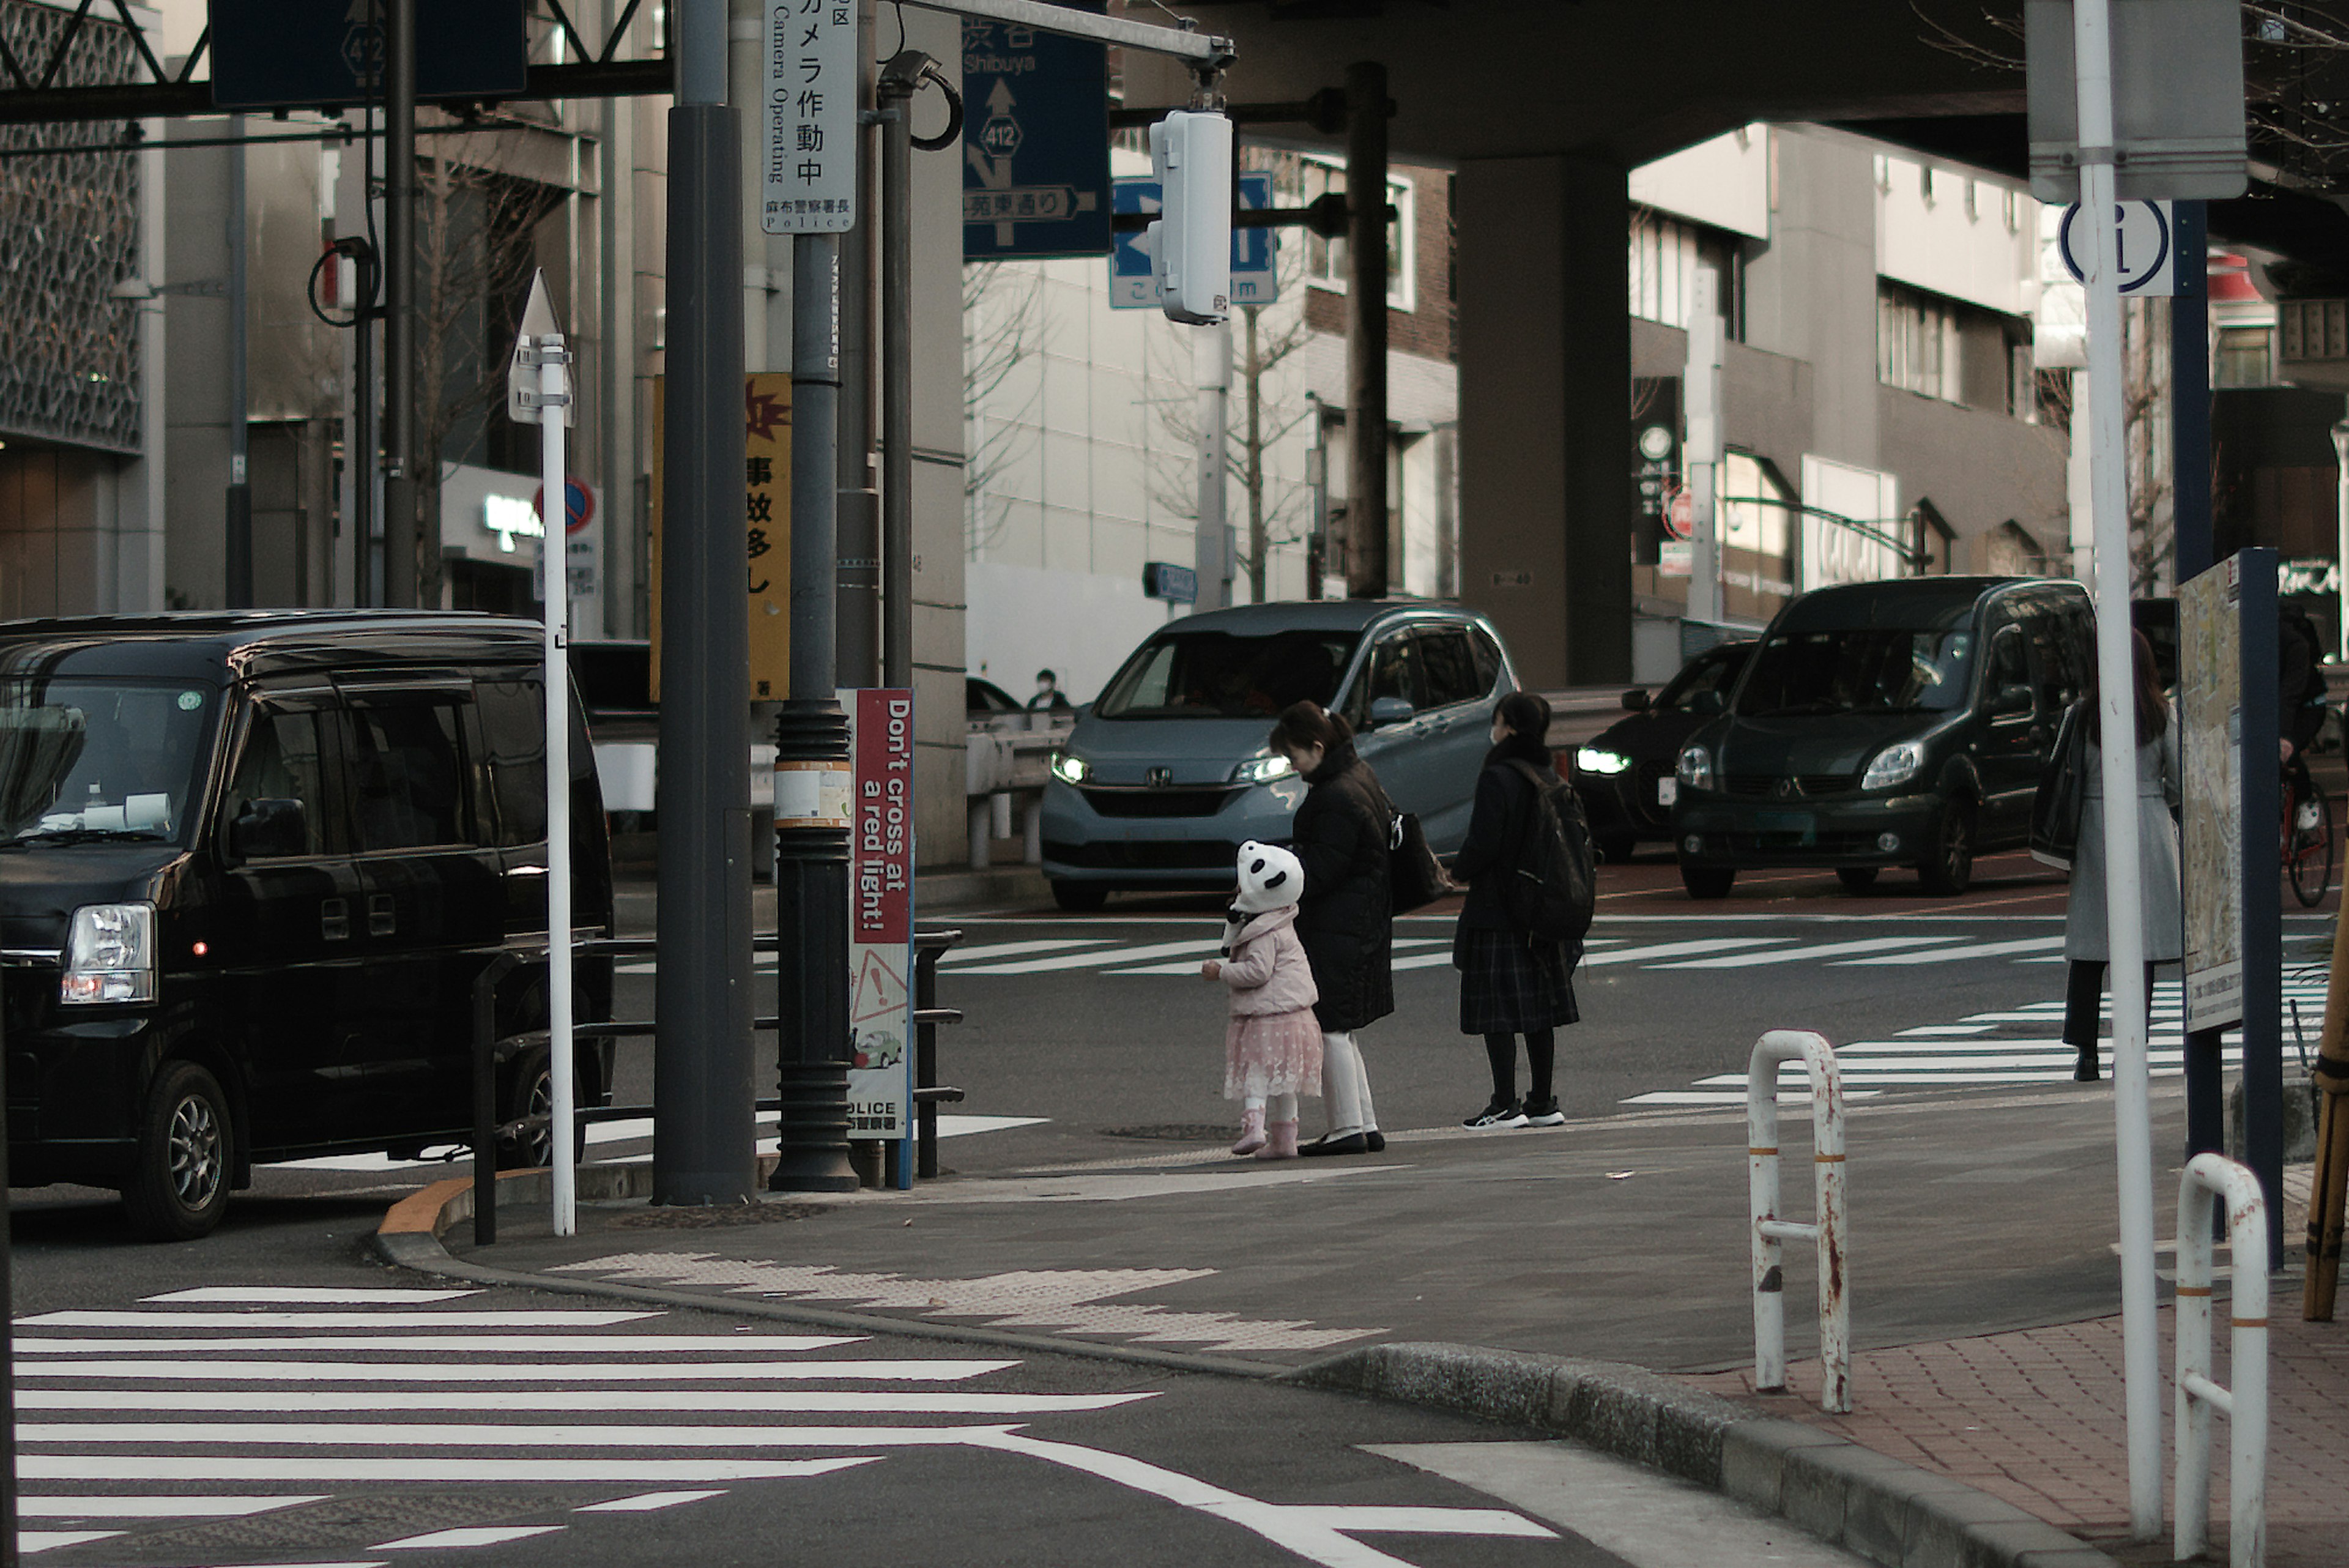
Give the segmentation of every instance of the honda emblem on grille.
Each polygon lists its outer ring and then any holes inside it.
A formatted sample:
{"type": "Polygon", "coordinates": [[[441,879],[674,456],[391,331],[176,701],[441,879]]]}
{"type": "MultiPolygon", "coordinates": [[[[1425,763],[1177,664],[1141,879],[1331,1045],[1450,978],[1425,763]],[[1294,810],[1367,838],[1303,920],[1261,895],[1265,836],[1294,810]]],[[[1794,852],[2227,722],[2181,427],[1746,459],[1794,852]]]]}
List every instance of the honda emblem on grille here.
{"type": "Polygon", "coordinates": [[[1145,783],[1154,787],[1162,787],[1169,785],[1173,783],[1171,767],[1154,766],[1145,770],[1145,783]]]}

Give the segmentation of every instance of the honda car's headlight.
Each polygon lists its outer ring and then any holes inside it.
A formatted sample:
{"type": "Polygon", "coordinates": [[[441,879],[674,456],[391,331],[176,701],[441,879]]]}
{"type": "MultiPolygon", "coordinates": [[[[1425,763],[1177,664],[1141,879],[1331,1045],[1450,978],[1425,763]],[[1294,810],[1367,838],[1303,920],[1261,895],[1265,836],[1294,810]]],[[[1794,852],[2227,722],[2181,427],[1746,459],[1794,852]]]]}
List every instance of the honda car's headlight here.
{"type": "Polygon", "coordinates": [[[150,1002],[156,996],[155,909],[150,903],[85,905],[72,913],[60,993],[62,1003],[78,1004],[150,1002]]]}
{"type": "Polygon", "coordinates": [[[1885,748],[1869,763],[1861,779],[1861,788],[1866,789],[1888,788],[1905,783],[1916,776],[1924,763],[1924,746],[1917,741],[1905,741],[1885,748]]]}
{"type": "Polygon", "coordinates": [[[1595,775],[1611,776],[1622,774],[1632,766],[1631,759],[1619,753],[1598,747],[1585,746],[1578,749],[1573,756],[1576,771],[1595,775]]]}
{"type": "Polygon", "coordinates": [[[1248,759],[1237,764],[1231,774],[1231,783],[1251,784],[1269,782],[1288,775],[1294,772],[1294,764],[1286,754],[1274,754],[1248,759]]]}
{"type": "Polygon", "coordinates": [[[1081,784],[1090,778],[1092,770],[1086,761],[1068,752],[1060,752],[1052,756],[1050,766],[1053,775],[1068,784],[1081,784]]]}
{"type": "Polygon", "coordinates": [[[1691,745],[1684,748],[1679,755],[1676,772],[1680,783],[1692,789],[1703,790],[1712,788],[1713,763],[1708,751],[1702,745],[1691,745]]]}

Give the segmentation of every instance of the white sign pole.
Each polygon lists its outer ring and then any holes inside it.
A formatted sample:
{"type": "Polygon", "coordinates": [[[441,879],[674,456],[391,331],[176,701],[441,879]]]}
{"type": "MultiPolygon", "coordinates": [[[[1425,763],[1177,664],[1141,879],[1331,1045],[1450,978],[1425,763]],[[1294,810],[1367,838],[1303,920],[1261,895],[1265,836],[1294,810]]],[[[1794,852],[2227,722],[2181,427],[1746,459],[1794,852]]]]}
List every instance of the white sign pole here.
{"type": "Polygon", "coordinates": [[[2162,1523],[2162,1386],[2158,1343],[2143,908],[2140,883],[2127,504],[2109,0],[2075,0],[2074,13],[2082,219],[2093,237],[2087,281],[2089,378],[2100,394],[2093,401],[2088,429],[2096,599],[2101,769],[2121,1256],[2126,1421],[2132,1536],[2142,1541],[2157,1538],[2162,1523]]]}
{"type": "Polygon", "coordinates": [[[1722,617],[1722,565],[1719,522],[1719,475],[1724,453],[1720,396],[1723,325],[1719,312],[1719,275],[1715,268],[1696,267],[1691,279],[1687,359],[1683,389],[1686,431],[1685,457],[1691,502],[1692,545],[1687,617],[1698,622],[1718,622],[1722,617]]]}
{"type": "Polygon", "coordinates": [[[564,1237],[575,1232],[574,1074],[573,1026],[572,881],[569,741],[569,683],[565,648],[569,603],[565,524],[567,518],[565,434],[573,415],[567,370],[570,357],[555,324],[542,275],[533,279],[509,375],[509,413],[517,422],[537,422],[542,431],[541,563],[543,628],[546,826],[547,836],[548,1023],[554,1234],[564,1237]]]}

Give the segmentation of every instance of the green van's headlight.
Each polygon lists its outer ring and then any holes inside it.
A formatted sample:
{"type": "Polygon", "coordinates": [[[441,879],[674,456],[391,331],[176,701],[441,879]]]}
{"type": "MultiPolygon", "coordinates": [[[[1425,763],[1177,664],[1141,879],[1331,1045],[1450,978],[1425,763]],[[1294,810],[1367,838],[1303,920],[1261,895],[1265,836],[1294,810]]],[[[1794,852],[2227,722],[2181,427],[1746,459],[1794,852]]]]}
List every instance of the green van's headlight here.
{"type": "Polygon", "coordinates": [[[1050,762],[1050,768],[1054,776],[1071,785],[1081,784],[1089,779],[1092,770],[1087,762],[1071,753],[1063,751],[1054,753],[1050,762]]]}
{"type": "Polygon", "coordinates": [[[1294,763],[1288,755],[1276,753],[1249,759],[1236,765],[1231,775],[1231,783],[1246,784],[1268,783],[1294,773],[1294,763]]]}
{"type": "Polygon", "coordinates": [[[146,902],[82,906],[71,916],[59,1000],[67,1005],[152,1002],[156,995],[155,909],[146,902]]]}

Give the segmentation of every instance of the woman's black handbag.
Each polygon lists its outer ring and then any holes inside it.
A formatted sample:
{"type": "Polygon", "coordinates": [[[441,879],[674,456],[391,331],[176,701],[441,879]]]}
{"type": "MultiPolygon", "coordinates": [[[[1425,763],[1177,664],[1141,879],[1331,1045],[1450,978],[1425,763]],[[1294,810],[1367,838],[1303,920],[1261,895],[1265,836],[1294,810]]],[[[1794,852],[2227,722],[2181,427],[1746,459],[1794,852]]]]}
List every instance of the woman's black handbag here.
{"type": "Polygon", "coordinates": [[[1390,806],[1392,821],[1390,838],[1390,888],[1392,914],[1407,913],[1458,890],[1429,846],[1416,814],[1396,812],[1390,806]]]}
{"type": "Polygon", "coordinates": [[[2097,763],[2088,747],[2080,705],[2068,708],[2059,727],[2050,762],[2040,780],[2031,819],[2029,847],[2033,859],[2068,870],[2076,848],[2088,781],[2088,769],[2097,763]]]}

